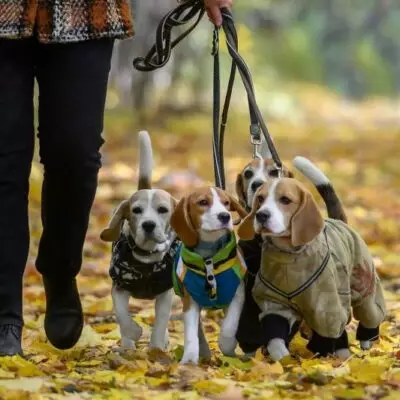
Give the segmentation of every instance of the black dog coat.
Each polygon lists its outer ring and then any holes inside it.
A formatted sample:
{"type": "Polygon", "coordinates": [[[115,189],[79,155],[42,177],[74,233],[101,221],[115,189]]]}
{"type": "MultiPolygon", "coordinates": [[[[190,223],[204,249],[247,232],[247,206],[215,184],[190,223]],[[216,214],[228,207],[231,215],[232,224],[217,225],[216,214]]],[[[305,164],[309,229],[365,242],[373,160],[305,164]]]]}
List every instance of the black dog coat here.
{"type": "Polygon", "coordinates": [[[173,287],[172,274],[172,270],[173,264],[180,242],[175,240],[162,260],[154,263],[144,263],[136,259],[132,253],[132,249],[141,254],[150,256],[151,252],[147,252],[138,248],[131,237],[126,237],[122,232],[120,238],[112,244],[112,255],[109,273],[113,281],[117,286],[130,292],[132,297],[140,299],[153,299],[157,296],[173,287]]]}

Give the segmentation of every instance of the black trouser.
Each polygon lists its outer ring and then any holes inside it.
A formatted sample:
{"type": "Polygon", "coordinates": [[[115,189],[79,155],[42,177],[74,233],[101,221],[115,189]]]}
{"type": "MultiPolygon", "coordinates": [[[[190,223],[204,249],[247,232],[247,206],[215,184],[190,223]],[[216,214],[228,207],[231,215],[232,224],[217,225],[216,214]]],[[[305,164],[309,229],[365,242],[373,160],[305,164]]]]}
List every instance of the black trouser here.
{"type": "Polygon", "coordinates": [[[104,108],[113,41],[109,39],[67,44],[39,44],[35,39],[15,40],[0,40],[0,324],[22,324],[22,282],[29,246],[28,205],[29,176],[34,148],[33,90],[35,77],[39,88],[39,126],[40,158],[44,168],[44,181],[42,191],[42,217],[43,229],[36,266],[40,273],[51,279],[70,279],[79,272],[82,260],[82,249],[88,225],[89,215],[97,185],[97,176],[101,163],[100,148],[103,142],[102,137],[104,108]]]}

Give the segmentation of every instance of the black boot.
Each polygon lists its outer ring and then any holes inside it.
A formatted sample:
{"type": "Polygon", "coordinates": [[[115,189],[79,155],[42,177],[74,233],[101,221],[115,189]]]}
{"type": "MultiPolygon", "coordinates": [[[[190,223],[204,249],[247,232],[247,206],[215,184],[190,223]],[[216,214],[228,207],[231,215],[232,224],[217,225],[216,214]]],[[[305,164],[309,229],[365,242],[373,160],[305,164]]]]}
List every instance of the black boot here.
{"type": "Polygon", "coordinates": [[[74,346],[79,339],[82,331],[84,322],[83,317],[82,308],[75,278],[67,280],[61,280],[49,279],[43,278],[46,296],[46,312],[44,326],[47,337],[53,346],[59,349],[68,349],[74,346]]]}
{"type": "Polygon", "coordinates": [[[0,356],[12,356],[17,354],[22,355],[21,338],[22,328],[18,326],[14,325],[0,325],[0,356]]]}

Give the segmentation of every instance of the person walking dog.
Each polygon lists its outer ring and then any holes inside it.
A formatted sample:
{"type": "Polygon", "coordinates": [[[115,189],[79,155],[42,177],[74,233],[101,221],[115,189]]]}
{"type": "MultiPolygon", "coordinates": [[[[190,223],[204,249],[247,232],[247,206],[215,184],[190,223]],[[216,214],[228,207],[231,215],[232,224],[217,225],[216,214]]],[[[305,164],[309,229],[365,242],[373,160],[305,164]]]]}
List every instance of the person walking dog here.
{"type": "MultiPolygon", "coordinates": [[[[44,178],[42,190],[42,221],[43,229],[36,262],[37,269],[42,274],[46,297],[45,331],[50,342],[59,349],[71,348],[78,340],[83,329],[83,313],[75,278],[81,267],[83,246],[87,230],[90,211],[96,193],[98,172],[101,165],[100,147],[103,143],[102,137],[104,109],[114,39],[123,39],[133,36],[134,32],[129,0],[72,0],[67,2],[46,0],[0,0],[0,255],[0,356],[22,354],[21,337],[23,322],[22,281],[29,248],[28,199],[30,170],[34,151],[34,109],[33,105],[34,83],[36,78],[39,92],[38,130],[40,160],[44,167],[44,178]]],[[[210,19],[216,26],[222,23],[220,8],[232,6],[232,0],[203,0],[210,19]]]]}

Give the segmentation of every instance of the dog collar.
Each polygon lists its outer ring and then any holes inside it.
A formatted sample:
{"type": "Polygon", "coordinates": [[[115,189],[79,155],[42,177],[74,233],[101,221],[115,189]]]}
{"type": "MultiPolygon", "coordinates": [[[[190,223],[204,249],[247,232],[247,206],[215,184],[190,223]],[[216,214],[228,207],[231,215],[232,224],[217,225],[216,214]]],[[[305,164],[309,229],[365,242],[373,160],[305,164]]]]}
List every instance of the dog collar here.
{"type": "Polygon", "coordinates": [[[144,257],[154,254],[159,253],[159,251],[157,250],[145,250],[138,246],[131,235],[125,236],[125,239],[126,238],[129,248],[138,255],[144,257]]]}

